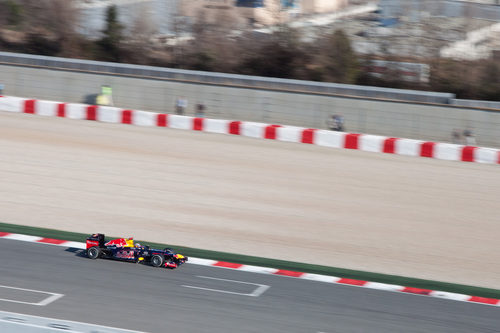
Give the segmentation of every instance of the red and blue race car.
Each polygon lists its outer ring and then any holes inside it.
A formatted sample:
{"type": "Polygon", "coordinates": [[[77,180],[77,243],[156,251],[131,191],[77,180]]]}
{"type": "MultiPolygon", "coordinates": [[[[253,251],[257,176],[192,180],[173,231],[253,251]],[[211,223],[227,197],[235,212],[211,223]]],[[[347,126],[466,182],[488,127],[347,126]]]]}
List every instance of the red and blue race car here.
{"type": "Polygon", "coordinates": [[[155,267],[176,268],[188,261],[188,257],[175,253],[172,249],[168,248],[161,250],[157,249],[153,249],[148,246],[144,246],[134,241],[133,238],[119,238],[108,241],[105,240],[104,234],[96,233],[87,238],[86,243],[87,255],[90,259],[107,258],[120,260],[139,263],[143,262],[148,263],[155,267]]]}

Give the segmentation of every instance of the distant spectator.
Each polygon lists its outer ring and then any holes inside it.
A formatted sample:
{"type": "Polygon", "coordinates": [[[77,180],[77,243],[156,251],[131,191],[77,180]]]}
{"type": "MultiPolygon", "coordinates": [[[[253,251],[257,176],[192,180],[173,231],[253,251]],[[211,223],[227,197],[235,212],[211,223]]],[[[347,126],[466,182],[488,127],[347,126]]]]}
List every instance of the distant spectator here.
{"type": "Polygon", "coordinates": [[[95,104],[97,105],[104,106],[113,106],[112,89],[110,86],[106,85],[102,85],[101,88],[101,93],[96,96],[95,104]]]}
{"type": "Polygon", "coordinates": [[[183,97],[179,97],[176,101],[176,114],[179,115],[184,115],[186,109],[188,105],[188,100],[183,97]]]}
{"type": "Polygon", "coordinates": [[[455,144],[461,144],[462,140],[462,135],[461,133],[458,129],[454,129],[452,132],[452,142],[455,144]]]}
{"type": "Polygon", "coordinates": [[[204,104],[200,103],[199,102],[196,106],[196,110],[195,117],[197,117],[201,118],[205,117],[205,110],[206,108],[204,104]]]}
{"type": "Polygon", "coordinates": [[[112,88],[108,85],[102,85],[101,88],[101,93],[103,104],[100,105],[113,106],[112,88]]]}
{"type": "Polygon", "coordinates": [[[336,114],[334,115],[332,115],[327,121],[327,125],[329,130],[336,131],[344,131],[344,118],[342,115],[336,114]]]}
{"type": "Polygon", "coordinates": [[[471,129],[467,129],[465,130],[464,130],[463,134],[465,141],[465,145],[470,146],[475,146],[476,144],[476,140],[474,135],[471,129]]]}

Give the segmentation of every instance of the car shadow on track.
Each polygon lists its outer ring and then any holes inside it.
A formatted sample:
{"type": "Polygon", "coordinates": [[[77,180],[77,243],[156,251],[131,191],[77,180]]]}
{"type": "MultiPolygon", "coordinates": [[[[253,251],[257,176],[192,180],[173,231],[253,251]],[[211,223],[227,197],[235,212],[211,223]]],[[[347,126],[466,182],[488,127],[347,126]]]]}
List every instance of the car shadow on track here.
{"type": "Polygon", "coordinates": [[[63,251],[67,252],[74,253],[76,257],[88,258],[86,250],[82,249],[74,248],[67,248],[63,251]]]}
{"type": "MultiPolygon", "coordinates": [[[[83,258],[89,260],[93,260],[89,258],[87,254],[87,250],[83,249],[75,248],[67,248],[66,247],[65,252],[75,253],[73,254],[77,257],[83,258]]],[[[99,260],[107,260],[118,261],[110,258],[109,258],[99,258],[99,260]]],[[[122,262],[126,262],[128,261],[124,261],[122,262]]]]}

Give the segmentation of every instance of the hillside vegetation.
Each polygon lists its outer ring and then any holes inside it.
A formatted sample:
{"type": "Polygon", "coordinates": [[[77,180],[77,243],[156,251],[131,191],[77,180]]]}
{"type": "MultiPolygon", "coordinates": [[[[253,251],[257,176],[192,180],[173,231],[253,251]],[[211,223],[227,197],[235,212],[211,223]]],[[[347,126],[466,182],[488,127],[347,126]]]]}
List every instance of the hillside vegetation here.
{"type": "MultiPolygon", "coordinates": [[[[207,23],[201,16],[190,29],[193,37],[181,43],[167,43],[156,37],[154,27],[148,25],[147,17],[141,17],[129,28],[118,21],[119,11],[114,5],[107,9],[105,26],[98,39],[90,39],[79,33],[78,27],[86,22],[81,22],[79,12],[71,0],[0,0],[0,50],[6,51],[44,55],[167,67],[294,79],[446,92],[454,93],[459,98],[489,100],[500,100],[500,62],[493,59],[477,61],[460,61],[442,58],[420,59],[389,57],[359,56],[353,50],[348,37],[341,29],[311,41],[304,42],[299,32],[283,24],[270,34],[257,34],[253,31],[234,35],[230,22],[222,20],[216,24],[207,23]],[[371,76],[368,70],[372,59],[426,63],[431,66],[430,82],[406,82],[399,71],[387,71],[378,77],[371,76]]],[[[176,29],[180,31],[181,26],[177,24],[176,29]]]]}

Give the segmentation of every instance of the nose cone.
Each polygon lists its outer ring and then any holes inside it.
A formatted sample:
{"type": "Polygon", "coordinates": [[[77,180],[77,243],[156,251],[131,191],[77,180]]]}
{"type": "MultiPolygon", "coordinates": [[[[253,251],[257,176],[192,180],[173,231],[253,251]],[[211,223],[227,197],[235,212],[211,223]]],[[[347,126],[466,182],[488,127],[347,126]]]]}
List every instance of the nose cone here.
{"type": "Polygon", "coordinates": [[[165,264],[165,267],[170,268],[176,268],[177,266],[177,264],[173,262],[169,262],[165,264]]]}

